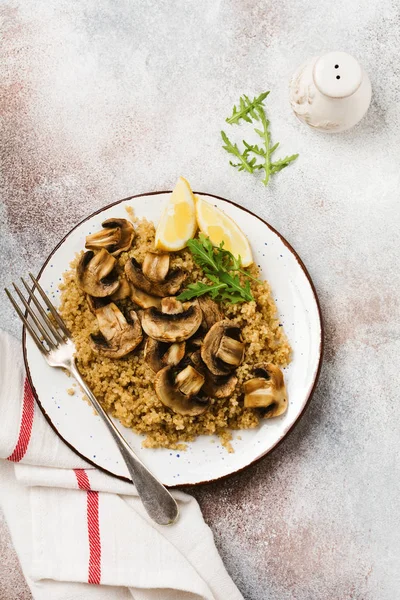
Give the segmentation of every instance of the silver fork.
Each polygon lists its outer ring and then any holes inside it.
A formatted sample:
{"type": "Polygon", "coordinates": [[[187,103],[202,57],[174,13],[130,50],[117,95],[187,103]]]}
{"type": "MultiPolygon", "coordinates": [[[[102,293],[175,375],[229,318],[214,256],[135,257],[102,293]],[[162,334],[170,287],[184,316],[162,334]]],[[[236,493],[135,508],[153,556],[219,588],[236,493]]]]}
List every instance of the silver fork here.
{"type": "Polygon", "coordinates": [[[169,492],[146,467],[136,455],[118,430],[109,416],[98,401],[82,377],[76,365],[74,356],[75,352],[75,346],[70,333],[61,317],[36,279],[29,273],[34,285],[32,288],[21,278],[23,284],[33,305],[37,308],[35,312],[15,283],[12,284],[26,311],[25,315],[9,291],[5,290],[8,297],[27,330],[48,364],[52,367],[66,368],[76,380],[84,391],[93,406],[107,427],[117,446],[124,460],[144,506],[150,517],[159,524],[164,525],[171,524],[178,519],[178,507],[176,502],[169,492]],[[35,287],[54,318],[55,324],[51,321],[45,309],[34,294],[35,287]]]}

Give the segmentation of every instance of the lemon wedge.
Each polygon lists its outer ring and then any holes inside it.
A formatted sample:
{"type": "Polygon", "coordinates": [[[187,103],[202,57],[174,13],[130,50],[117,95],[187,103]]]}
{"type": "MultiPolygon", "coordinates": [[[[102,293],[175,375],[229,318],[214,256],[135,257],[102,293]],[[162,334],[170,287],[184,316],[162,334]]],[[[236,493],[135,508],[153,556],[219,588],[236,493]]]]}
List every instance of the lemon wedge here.
{"type": "Polygon", "coordinates": [[[195,212],[195,202],[193,193],[187,180],[182,177],[180,177],[169,199],[156,230],[155,239],[155,248],[160,250],[173,251],[180,250],[186,246],[188,240],[196,234],[197,226],[195,212]]]}
{"type": "Polygon", "coordinates": [[[240,254],[242,266],[246,267],[253,263],[252,251],[249,243],[246,237],[235,222],[222,211],[202,198],[196,196],[196,214],[197,222],[201,232],[210,238],[212,244],[218,247],[223,240],[224,244],[224,249],[228,250],[237,258],[240,254]]]}

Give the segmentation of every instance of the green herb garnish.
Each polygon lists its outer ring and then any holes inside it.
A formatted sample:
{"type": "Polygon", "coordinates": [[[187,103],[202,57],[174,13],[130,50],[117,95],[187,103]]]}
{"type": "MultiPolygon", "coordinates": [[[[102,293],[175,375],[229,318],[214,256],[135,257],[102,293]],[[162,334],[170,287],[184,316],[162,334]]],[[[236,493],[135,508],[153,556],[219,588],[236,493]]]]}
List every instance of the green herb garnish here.
{"type": "Polygon", "coordinates": [[[260,148],[257,144],[251,144],[243,140],[244,150],[242,151],[238,148],[237,144],[231,142],[225,132],[221,131],[222,140],[224,141],[223,149],[234,156],[239,162],[235,162],[229,161],[231,165],[241,171],[247,170],[250,174],[263,169],[264,175],[262,181],[264,185],[268,185],[270,177],[281,170],[286,167],[298,157],[298,153],[273,162],[271,157],[280,144],[278,143],[271,145],[271,137],[269,129],[270,123],[265,114],[263,102],[270,92],[265,92],[251,101],[246,95],[241,96],[238,108],[234,105],[231,117],[226,118],[226,122],[230,124],[239,124],[241,119],[250,123],[256,121],[260,123],[262,128],[254,128],[255,132],[261,137],[263,144],[260,148]]]}
{"type": "Polygon", "coordinates": [[[202,268],[206,277],[211,281],[210,286],[202,282],[192,283],[176,298],[181,301],[186,301],[203,295],[209,293],[212,299],[220,302],[223,301],[234,304],[240,302],[248,302],[254,300],[251,292],[249,279],[258,280],[241,268],[241,261],[240,257],[236,258],[232,253],[223,248],[223,241],[218,247],[214,247],[209,238],[203,234],[200,234],[198,239],[190,239],[187,244],[190,251],[196,264],[202,268]],[[246,277],[246,281],[242,284],[239,276],[239,272],[246,277]]]}
{"type": "Polygon", "coordinates": [[[226,122],[230,124],[238,124],[241,118],[242,119],[250,123],[252,122],[252,118],[256,120],[259,118],[257,114],[256,109],[261,108],[264,106],[263,102],[269,94],[271,92],[267,91],[254,98],[252,101],[245,95],[240,98],[239,105],[238,109],[235,105],[233,108],[232,114],[230,117],[226,118],[226,122]]]}

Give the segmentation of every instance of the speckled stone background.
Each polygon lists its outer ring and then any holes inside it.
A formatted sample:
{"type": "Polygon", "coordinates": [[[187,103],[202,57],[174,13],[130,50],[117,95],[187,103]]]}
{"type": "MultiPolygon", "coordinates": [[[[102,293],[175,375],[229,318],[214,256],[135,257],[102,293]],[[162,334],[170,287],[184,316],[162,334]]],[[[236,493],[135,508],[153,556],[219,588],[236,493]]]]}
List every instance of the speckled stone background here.
{"type": "MultiPolygon", "coordinates": [[[[36,271],[59,239],[83,217],[109,202],[135,193],[171,188],[180,173],[189,179],[195,189],[228,197],[262,215],[292,243],[307,264],[318,291],[325,320],[326,355],[318,389],[303,420],[289,438],[270,456],[238,476],[193,491],[213,532],[226,566],[247,600],[395,600],[400,597],[400,478],[399,349],[400,103],[399,52],[400,5],[394,0],[356,0],[281,0],[277,2],[257,0],[150,1],[72,0],[7,0],[0,3],[1,33],[0,88],[2,194],[0,287],[30,270],[36,271]],[[357,56],[371,77],[374,98],[367,117],[351,132],[330,136],[310,131],[293,117],[288,102],[288,79],[298,64],[310,56],[333,50],[345,50],[357,56]],[[280,141],[284,153],[300,152],[300,159],[291,167],[278,175],[266,190],[253,176],[233,171],[221,146],[218,134],[231,107],[241,93],[255,94],[271,88],[268,104],[273,138],[280,141]]],[[[0,600],[30,599],[4,525],[0,521],[0,600]]],[[[2,327],[19,336],[21,327],[1,296],[2,327]]]]}

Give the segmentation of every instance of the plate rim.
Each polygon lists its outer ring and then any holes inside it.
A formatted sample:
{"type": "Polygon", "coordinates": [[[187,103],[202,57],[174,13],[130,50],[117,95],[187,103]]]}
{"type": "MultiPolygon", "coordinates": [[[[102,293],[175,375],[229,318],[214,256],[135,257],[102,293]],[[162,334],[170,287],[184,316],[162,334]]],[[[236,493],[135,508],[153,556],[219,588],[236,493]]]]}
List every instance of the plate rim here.
{"type": "MultiPolygon", "coordinates": [[[[233,201],[217,195],[205,192],[193,191],[193,194],[207,196],[226,202],[246,212],[260,221],[276,234],[287,248],[292,253],[309,282],[317,308],[320,327],[319,354],[318,365],[309,392],[298,416],[288,430],[283,433],[271,448],[247,464],[228,474],[194,483],[170,485],[164,486],[171,489],[178,488],[190,488],[224,480],[243,471],[251,466],[255,465],[278,448],[299,423],[306,412],[317,386],[322,367],[324,352],[324,325],[320,303],[314,283],[304,263],[296,251],[280,232],[261,217],[245,207],[233,201]]],[[[35,400],[46,420],[59,438],[78,456],[89,464],[110,476],[129,483],[134,483],[128,478],[114,473],[92,461],[79,452],[74,446],[63,437],[47,413],[40,400],[33,383],[27,356],[26,339],[26,328],[24,324],[22,331],[23,358],[26,372],[35,400]]],[[[39,271],[36,277],[39,281],[41,275],[54,254],[64,243],[74,230],[93,217],[112,207],[133,199],[164,194],[171,194],[173,190],[158,190],[132,195],[121,199],[101,207],[80,221],[66,233],[49,254],[39,271]]]]}

